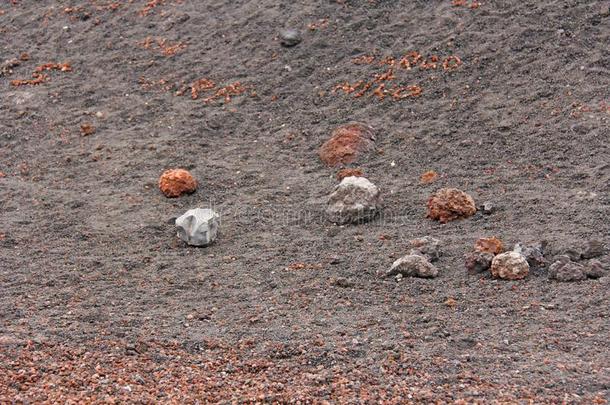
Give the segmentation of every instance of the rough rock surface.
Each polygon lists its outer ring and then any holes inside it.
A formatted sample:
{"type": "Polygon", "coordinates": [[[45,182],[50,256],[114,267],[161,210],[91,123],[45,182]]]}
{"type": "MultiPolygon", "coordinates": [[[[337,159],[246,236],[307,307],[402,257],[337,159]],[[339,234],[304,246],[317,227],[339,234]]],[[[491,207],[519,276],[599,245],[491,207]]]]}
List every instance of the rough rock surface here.
{"type": "Polygon", "coordinates": [[[187,170],[181,169],[170,169],[163,172],[159,179],[159,188],[166,197],[178,197],[184,194],[191,193],[195,191],[197,187],[197,182],[191,174],[187,170]]]}
{"type": "Polygon", "coordinates": [[[541,268],[546,266],[548,263],[544,256],[544,248],[545,242],[539,244],[533,245],[526,245],[516,244],[513,249],[515,251],[522,254],[526,259],[529,265],[532,270],[541,268]]]}
{"type": "Polygon", "coordinates": [[[212,243],[217,237],[220,221],[220,215],[211,209],[205,209],[198,208],[189,210],[184,214],[176,219],[177,234],[182,240],[190,245],[197,246],[206,246],[212,243]]]}
{"type": "Polygon", "coordinates": [[[394,276],[400,274],[403,276],[419,277],[424,278],[433,278],[438,276],[438,269],[428,261],[426,257],[414,254],[409,254],[398,259],[394,262],[389,270],[383,273],[383,276],[388,277],[394,276]]]}
{"type": "Polygon", "coordinates": [[[549,279],[565,282],[578,281],[588,278],[585,272],[585,268],[582,264],[571,261],[567,255],[564,255],[557,258],[557,260],[549,267],[549,279]]]}
{"type": "Polygon", "coordinates": [[[442,253],[440,247],[441,242],[437,239],[429,236],[424,236],[426,237],[415,239],[410,241],[412,248],[409,254],[416,255],[420,255],[426,257],[430,262],[434,262],[438,260],[442,253]]]}
{"type": "Polygon", "coordinates": [[[361,169],[355,168],[344,168],[339,171],[336,176],[339,181],[343,180],[344,178],[353,176],[356,177],[362,177],[363,173],[361,169]]]}
{"type": "Polygon", "coordinates": [[[511,280],[524,279],[529,273],[529,266],[524,256],[517,252],[511,251],[495,256],[492,261],[491,272],[493,276],[502,279],[511,280]]]}
{"type": "Polygon", "coordinates": [[[465,266],[469,274],[477,274],[482,273],[490,269],[494,255],[488,252],[471,252],[465,255],[465,266]]]}
{"type": "Polygon", "coordinates": [[[453,188],[447,188],[439,190],[430,197],[427,204],[428,209],[427,213],[427,217],[444,223],[458,219],[473,216],[476,212],[476,207],[473,198],[463,191],[453,188]]]}
{"type": "Polygon", "coordinates": [[[360,154],[373,150],[375,137],[373,129],[368,125],[361,123],[350,123],[339,127],[334,130],[330,139],[325,142],[319,149],[319,157],[327,166],[335,166],[341,164],[348,164],[356,161],[360,154]]]}
{"type": "Polygon", "coordinates": [[[474,247],[475,251],[480,252],[487,252],[496,255],[502,253],[504,249],[502,242],[498,238],[494,237],[489,237],[487,238],[481,238],[476,241],[474,247]]]}
{"type": "Polygon", "coordinates": [[[378,188],[366,178],[350,176],[343,179],[330,195],[326,212],[330,221],[340,224],[364,222],[373,218],[377,213],[380,207],[380,193],[378,188]]]}
{"type": "Polygon", "coordinates": [[[295,46],[302,41],[302,37],[299,31],[295,29],[289,28],[287,29],[283,29],[279,34],[281,46],[290,47],[295,46]]]}

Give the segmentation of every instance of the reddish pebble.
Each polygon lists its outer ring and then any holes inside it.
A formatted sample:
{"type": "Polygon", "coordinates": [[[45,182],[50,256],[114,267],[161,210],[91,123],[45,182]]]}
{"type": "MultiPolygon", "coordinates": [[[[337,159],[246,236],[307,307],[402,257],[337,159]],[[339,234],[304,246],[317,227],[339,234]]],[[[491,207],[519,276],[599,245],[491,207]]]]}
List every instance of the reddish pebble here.
{"type": "Polygon", "coordinates": [[[184,194],[191,193],[195,191],[197,187],[197,182],[187,170],[181,169],[172,169],[164,171],[159,180],[159,187],[162,193],[167,197],[178,197],[184,194]]]}
{"type": "Polygon", "coordinates": [[[437,172],[436,172],[432,170],[426,172],[422,174],[420,178],[421,184],[428,184],[433,182],[437,180],[439,176],[437,172]]]}
{"type": "Polygon", "coordinates": [[[360,123],[352,123],[338,127],[334,130],[331,138],[322,145],[319,150],[320,159],[328,166],[335,166],[341,164],[348,164],[353,162],[363,153],[371,151],[374,146],[374,132],[372,128],[367,125],[360,123]]]}

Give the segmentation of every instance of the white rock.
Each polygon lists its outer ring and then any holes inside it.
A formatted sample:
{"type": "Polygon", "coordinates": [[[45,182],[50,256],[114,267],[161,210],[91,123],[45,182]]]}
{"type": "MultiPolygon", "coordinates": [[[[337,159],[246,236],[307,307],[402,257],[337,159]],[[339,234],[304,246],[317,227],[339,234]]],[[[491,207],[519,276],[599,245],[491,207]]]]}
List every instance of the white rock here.
{"type": "Polygon", "coordinates": [[[372,219],[377,213],[380,207],[380,193],[378,188],[366,178],[351,176],[343,179],[340,184],[336,186],[329,198],[328,205],[326,212],[330,220],[336,223],[342,224],[363,222],[372,219]]]}
{"type": "Polygon", "coordinates": [[[178,237],[190,245],[197,246],[206,246],[210,244],[217,238],[218,230],[220,223],[220,215],[211,209],[205,209],[197,208],[189,210],[175,221],[178,237]]]}
{"type": "Polygon", "coordinates": [[[397,275],[426,278],[433,278],[437,277],[439,273],[437,268],[429,262],[427,258],[421,255],[413,254],[409,254],[398,259],[393,263],[390,269],[381,274],[383,276],[388,277],[397,275]]]}
{"type": "Polygon", "coordinates": [[[492,275],[497,278],[509,280],[516,280],[525,278],[529,273],[530,267],[525,257],[520,253],[515,251],[511,251],[502,254],[496,255],[492,261],[491,270],[492,275]]]}

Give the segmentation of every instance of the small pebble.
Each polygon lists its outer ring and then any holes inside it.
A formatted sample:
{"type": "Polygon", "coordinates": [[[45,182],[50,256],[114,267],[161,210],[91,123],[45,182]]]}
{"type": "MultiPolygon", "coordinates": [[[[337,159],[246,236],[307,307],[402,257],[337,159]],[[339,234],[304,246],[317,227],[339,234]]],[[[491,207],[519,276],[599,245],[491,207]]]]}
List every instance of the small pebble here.
{"type": "Polygon", "coordinates": [[[492,214],[495,210],[495,207],[492,202],[486,201],[482,204],[482,210],[484,214],[488,215],[492,214]]]}
{"type": "Polygon", "coordinates": [[[285,29],[280,32],[280,42],[282,46],[287,47],[291,47],[295,46],[303,40],[299,31],[295,29],[285,29]]]}

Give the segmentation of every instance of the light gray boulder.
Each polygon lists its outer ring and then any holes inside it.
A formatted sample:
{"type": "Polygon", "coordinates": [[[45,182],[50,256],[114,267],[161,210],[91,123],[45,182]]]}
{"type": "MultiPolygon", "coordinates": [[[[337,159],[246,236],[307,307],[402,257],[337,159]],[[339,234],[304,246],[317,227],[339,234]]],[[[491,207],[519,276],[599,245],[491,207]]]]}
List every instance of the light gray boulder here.
{"type": "Polygon", "coordinates": [[[329,219],[333,222],[341,224],[365,222],[375,217],[379,210],[380,206],[380,193],[378,188],[366,178],[362,177],[350,176],[343,179],[330,195],[326,212],[329,219]]]}
{"type": "Polygon", "coordinates": [[[178,237],[188,244],[194,246],[206,246],[212,243],[217,238],[220,221],[220,215],[211,209],[205,209],[198,208],[189,210],[184,214],[176,219],[175,223],[178,237]]]}

